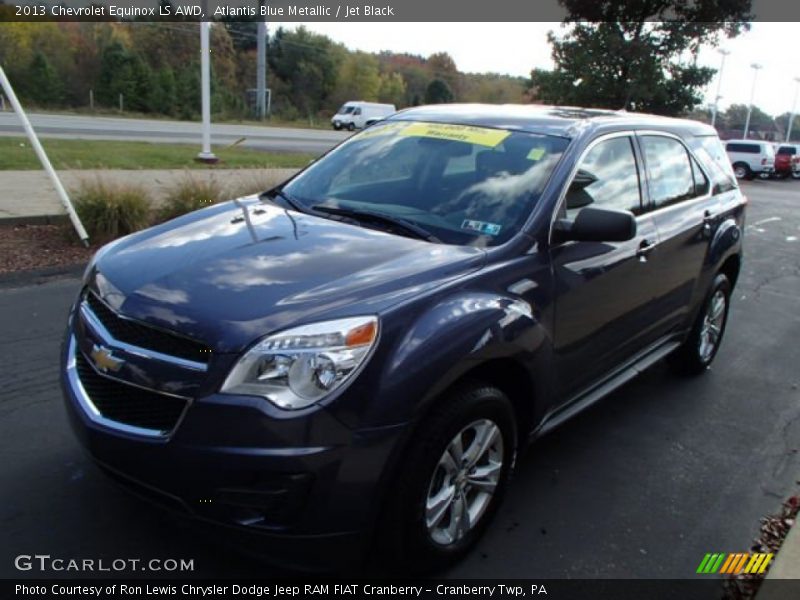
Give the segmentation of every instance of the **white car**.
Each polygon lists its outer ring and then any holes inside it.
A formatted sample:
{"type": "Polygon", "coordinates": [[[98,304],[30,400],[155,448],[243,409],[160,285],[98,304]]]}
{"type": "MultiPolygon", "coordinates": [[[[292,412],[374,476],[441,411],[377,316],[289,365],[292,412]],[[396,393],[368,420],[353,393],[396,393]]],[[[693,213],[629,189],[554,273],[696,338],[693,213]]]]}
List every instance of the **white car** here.
{"type": "Polygon", "coordinates": [[[396,112],[396,107],[391,104],[386,104],[358,101],[351,101],[345,103],[331,119],[332,126],[336,130],[347,129],[351,131],[357,129],[361,129],[387,117],[396,112]]]}
{"type": "Polygon", "coordinates": [[[726,140],[725,148],[737,179],[751,179],[755,177],[768,178],[775,171],[775,151],[771,142],[758,140],[726,140]]]}

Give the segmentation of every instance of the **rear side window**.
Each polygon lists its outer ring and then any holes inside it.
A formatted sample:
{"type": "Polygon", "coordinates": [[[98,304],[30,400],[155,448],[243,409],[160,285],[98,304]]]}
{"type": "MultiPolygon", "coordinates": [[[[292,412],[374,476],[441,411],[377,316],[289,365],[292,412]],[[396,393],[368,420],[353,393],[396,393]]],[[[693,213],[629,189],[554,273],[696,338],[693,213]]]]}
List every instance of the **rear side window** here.
{"type": "Polygon", "coordinates": [[[782,146],[778,149],[777,154],[783,156],[790,156],[795,154],[796,153],[794,149],[794,148],[787,146],[782,146]]]}
{"type": "Polygon", "coordinates": [[[628,210],[637,215],[642,212],[639,173],[630,137],[619,137],[599,142],[583,158],[566,194],[567,217],[573,220],[581,209],[587,206],[610,209],[628,210]]]}
{"type": "Polygon", "coordinates": [[[695,154],[700,160],[712,179],[712,190],[715,194],[729,191],[737,187],[735,176],[733,172],[731,163],[718,137],[714,135],[695,137],[692,146],[695,154]]]}
{"type": "Polygon", "coordinates": [[[761,152],[759,145],[755,144],[735,143],[728,143],[726,147],[727,151],[743,153],[760,154],[761,152]]]}
{"type": "Polygon", "coordinates": [[[651,198],[655,208],[666,206],[698,196],[694,170],[687,150],[680,142],[672,138],[652,135],[646,135],[641,138],[642,146],[650,175],[650,188],[651,198]]]}

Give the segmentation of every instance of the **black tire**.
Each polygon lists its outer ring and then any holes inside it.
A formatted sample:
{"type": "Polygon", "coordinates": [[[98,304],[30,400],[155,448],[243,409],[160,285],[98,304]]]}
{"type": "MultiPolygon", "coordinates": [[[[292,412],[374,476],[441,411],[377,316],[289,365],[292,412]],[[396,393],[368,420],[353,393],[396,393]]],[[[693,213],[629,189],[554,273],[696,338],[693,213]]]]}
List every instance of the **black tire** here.
{"type": "Polygon", "coordinates": [[[800,172],[793,171],[791,175],[793,179],[800,179],[800,172]]]}
{"type": "Polygon", "coordinates": [[[733,165],[734,173],[737,179],[744,179],[749,180],[753,178],[752,172],[749,166],[746,163],[738,162],[733,165]]]}
{"type": "Polygon", "coordinates": [[[511,403],[505,394],[497,388],[478,382],[469,382],[454,389],[440,405],[421,422],[410,443],[396,480],[389,493],[378,533],[377,543],[381,567],[390,571],[422,573],[438,571],[459,560],[475,546],[499,507],[510,479],[516,455],[517,443],[516,421],[511,403]],[[459,478],[449,478],[441,464],[458,435],[464,444],[464,460],[472,447],[469,441],[477,439],[477,431],[468,428],[483,423],[490,423],[496,426],[501,443],[488,446],[486,452],[473,469],[497,469],[497,460],[490,462],[489,455],[500,448],[502,459],[496,486],[487,498],[479,489],[470,489],[459,496],[459,478]],[[432,507],[437,486],[443,492],[450,488],[454,489],[453,498],[438,524],[454,526],[457,539],[445,544],[434,537],[443,533],[435,526],[429,529],[425,504],[430,501],[432,507]],[[468,530],[460,531],[457,523],[464,522],[454,517],[459,501],[476,506],[480,498],[486,498],[486,502],[475,523],[467,526],[468,530]],[[474,431],[476,435],[470,439],[469,431],[474,431]]]}
{"type": "Polygon", "coordinates": [[[731,290],[731,284],[726,274],[718,273],[714,280],[688,337],[680,347],[672,354],[670,362],[678,372],[688,375],[697,375],[706,371],[713,361],[722,342],[728,318],[731,290]],[[720,321],[715,326],[718,334],[713,334],[707,327],[709,318],[715,313],[716,303],[720,297],[724,299],[720,321]],[[716,340],[710,349],[702,344],[709,341],[709,335],[716,335],[716,340]]]}
{"type": "Polygon", "coordinates": [[[352,122],[350,122],[347,126],[347,130],[352,132],[353,131],[356,129],[355,124],[352,122]]]}
{"type": "Polygon", "coordinates": [[[333,121],[333,129],[337,131],[341,130],[342,126],[340,122],[339,121],[335,121],[334,123],[333,121]]]}

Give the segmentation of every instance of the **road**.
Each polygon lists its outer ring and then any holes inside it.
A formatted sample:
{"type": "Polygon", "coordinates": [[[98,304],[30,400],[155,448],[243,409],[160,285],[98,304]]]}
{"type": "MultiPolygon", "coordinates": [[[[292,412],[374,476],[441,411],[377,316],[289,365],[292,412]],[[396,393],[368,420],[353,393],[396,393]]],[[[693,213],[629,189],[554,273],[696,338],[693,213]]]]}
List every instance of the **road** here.
{"type": "MultiPolygon", "coordinates": [[[[28,115],[37,134],[44,138],[131,141],[139,141],[159,143],[192,143],[201,144],[201,131],[199,122],[84,116],[34,113],[28,115]]],[[[231,144],[243,138],[242,146],[263,150],[276,151],[322,153],[347,137],[349,133],[324,130],[246,125],[212,124],[212,146],[231,144]]],[[[16,114],[11,112],[0,112],[0,135],[25,136],[24,131],[16,114]]]]}
{"type": "MultiPolygon", "coordinates": [[[[662,363],[537,443],[519,460],[517,476],[492,528],[473,554],[447,574],[452,577],[621,578],[691,578],[705,552],[747,552],[759,527],[759,518],[777,509],[785,497],[798,491],[800,475],[800,312],[800,185],[796,182],[756,182],[745,184],[750,201],[744,269],[734,295],[726,338],[712,370],[699,378],[678,378],[662,363]]],[[[34,286],[0,289],[0,480],[2,537],[0,543],[0,577],[21,576],[13,568],[14,555],[40,553],[69,558],[173,557],[194,559],[196,577],[262,577],[272,572],[264,566],[220,547],[218,542],[118,490],[89,463],[68,428],[57,382],[57,354],[66,313],[79,284],[76,279],[59,279],[34,286]]]]}

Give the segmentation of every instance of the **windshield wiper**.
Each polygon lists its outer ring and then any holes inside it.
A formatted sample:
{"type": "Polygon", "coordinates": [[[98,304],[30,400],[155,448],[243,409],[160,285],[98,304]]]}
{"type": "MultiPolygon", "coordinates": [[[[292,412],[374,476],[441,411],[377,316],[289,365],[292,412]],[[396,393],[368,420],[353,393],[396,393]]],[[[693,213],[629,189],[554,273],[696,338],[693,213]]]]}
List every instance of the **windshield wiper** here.
{"type": "Polygon", "coordinates": [[[384,225],[388,225],[390,229],[396,228],[419,239],[425,240],[434,243],[442,243],[440,239],[422,227],[408,220],[390,215],[373,211],[339,207],[335,207],[322,204],[318,204],[311,207],[314,211],[326,213],[339,216],[348,217],[354,220],[372,222],[384,225]]]}
{"type": "Polygon", "coordinates": [[[280,187],[263,193],[259,196],[271,199],[279,198],[289,205],[289,207],[299,212],[307,213],[309,212],[307,208],[284,192],[280,187]]]}

